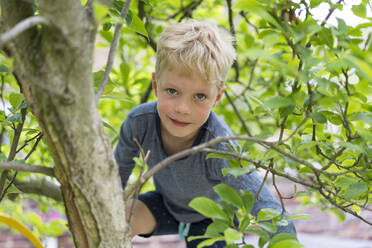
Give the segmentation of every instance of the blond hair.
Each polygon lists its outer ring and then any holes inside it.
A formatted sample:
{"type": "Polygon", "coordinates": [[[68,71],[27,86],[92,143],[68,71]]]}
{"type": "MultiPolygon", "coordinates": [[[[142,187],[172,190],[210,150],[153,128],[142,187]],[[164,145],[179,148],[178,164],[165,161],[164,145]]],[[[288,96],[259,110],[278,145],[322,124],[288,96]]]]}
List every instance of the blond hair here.
{"type": "Polygon", "coordinates": [[[215,84],[218,88],[222,88],[226,79],[226,75],[236,56],[235,50],[232,44],[233,38],[228,32],[212,23],[189,20],[189,21],[171,26],[165,29],[158,40],[156,58],[155,77],[158,82],[164,69],[172,70],[177,69],[186,73],[198,73],[206,82],[215,84]]]}

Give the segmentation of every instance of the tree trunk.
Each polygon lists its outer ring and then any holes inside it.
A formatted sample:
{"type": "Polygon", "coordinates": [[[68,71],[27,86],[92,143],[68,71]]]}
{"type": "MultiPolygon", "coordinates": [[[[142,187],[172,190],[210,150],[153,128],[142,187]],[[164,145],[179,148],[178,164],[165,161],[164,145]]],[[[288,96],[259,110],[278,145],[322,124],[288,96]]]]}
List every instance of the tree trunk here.
{"type": "MultiPolygon", "coordinates": [[[[73,235],[76,247],[130,247],[130,231],[125,219],[124,204],[117,167],[113,158],[111,145],[104,133],[101,118],[95,105],[92,72],[92,61],[96,28],[92,14],[88,7],[81,6],[80,1],[72,0],[59,1],[55,0],[41,0],[37,2],[40,15],[49,21],[49,25],[37,26],[28,30],[20,35],[6,46],[7,53],[14,59],[14,71],[29,106],[41,126],[53,155],[55,163],[55,174],[61,185],[70,229],[73,235]]],[[[8,30],[21,21],[35,14],[32,1],[12,0],[1,0],[3,30],[8,30]]]]}

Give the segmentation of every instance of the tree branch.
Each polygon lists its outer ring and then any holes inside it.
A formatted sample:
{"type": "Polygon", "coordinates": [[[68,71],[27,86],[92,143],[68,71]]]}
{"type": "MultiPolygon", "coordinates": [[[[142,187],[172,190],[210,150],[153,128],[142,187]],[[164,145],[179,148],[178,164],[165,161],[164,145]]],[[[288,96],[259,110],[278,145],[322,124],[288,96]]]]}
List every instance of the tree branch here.
{"type": "Polygon", "coordinates": [[[63,201],[62,194],[61,190],[59,185],[56,184],[51,182],[45,178],[41,180],[39,180],[33,179],[25,182],[16,180],[14,183],[17,188],[24,193],[33,194],[35,194],[48,197],[53,199],[57,201],[63,201]]]}
{"type": "MultiPolygon", "coordinates": [[[[255,198],[255,200],[258,199],[258,197],[260,193],[261,192],[264,185],[267,179],[269,171],[267,170],[263,179],[260,186],[258,191],[256,192],[254,200],[255,198]]],[[[273,166],[273,159],[270,159],[270,165],[268,166],[273,167],[272,164],[273,166]]]]}
{"type": "Polygon", "coordinates": [[[193,11],[204,1],[202,0],[198,0],[196,1],[192,1],[191,3],[184,7],[181,7],[181,9],[179,11],[172,15],[167,18],[167,20],[173,19],[177,17],[177,16],[182,13],[184,14],[180,17],[179,22],[183,20],[183,19],[187,17],[191,17],[192,11],[193,11]]]}
{"type": "Polygon", "coordinates": [[[244,129],[244,130],[248,136],[252,136],[252,135],[244,120],[235,104],[228,93],[227,92],[226,90],[224,93],[232,107],[233,107],[235,113],[239,119],[244,129]]]}
{"type": "Polygon", "coordinates": [[[45,18],[41,16],[33,16],[25,19],[17,24],[11,29],[7,31],[0,36],[0,48],[4,46],[4,44],[15,38],[19,35],[21,34],[28,29],[35,26],[39,24],[48,25],[50,25],[50,22],[45,18]]]}
{"type": "MultiPolygon", "coordinates": [[[[354,216],[360,219],[367,224],[372,225],[372,223],[361,216],[354,211],[347,208],[341,205],[331,198],[324,193],[325,190],[328,193],[336,196],[334,192],[331,191],[324,187],[324,186],[320,181],[321,187],[313,183],[308,183],[303,180],[296,178],[291,176],[286,173],[284,173],[277,171],[271,167],[263,165],[261,162],[258,162],[251,159],[248,159],[238,154],[232,152],[216,150],[207,148],[205,148],[201,151],[215,153],[227,155],[250,162],[257,168],[261,168],[272,173],[273,176],[276,175],[287,179],[291,181],[305,186],[309,188],[314,189],[320,193],[327,200],[333,205],[338,208],[353,215],[354,216]]],[[[372,209],[371,209],[356,202],[349,200],[337,195],[337,197],[342,200],[348,202],[350,206],[355,205],[359,207],[372,212],[372,209]]],[[[319,182],[320,178],[317,176],[319,182]]],[[[283,199],[285,197],[279,196],[283,199]]]]}
{"type": "MultiPolygon", "coordinates": [[[[309,163],[303,160],[285,152],[276,147],[272,142],[267,141],[253,137],[235,136],[227,136],[223,137],[218,137],[207,142],[190,148],[172,155],[161,161],[155,165],[143,175],[141,179],[134,184],[130,185],[128,189],[125,193],[126,198],[133,193],[140,185],[144,183],[155,174],[159,171],[167,166],[173,162],[184,157],[200,152],[205,151],[206,148],[211,147],[220,143],[225,142],[231,140],[240,140],[249,141],[257,143],[266,148],[271,148],[288,157],[295,161],[300,163],[310,168],[315,171],[320,171],[309,163]]],[[[331,173],[322,172],[325,174],[330,175],[331,173]]]]}
{"type": "Polygon", "coordinates": [[[41,166],[37,166],[26,164],[24,164],[12,161],[10,162],[1,162],[0,160],[0,168],[2,169],[9,170],[13,170],[21,172],[27,172],[38,173],[53,177],[55,176],[54,173],[54,169],[52,168],[41,166]]]}
{"type": "MultiPolygon", "coordinates": [[[[122,25],[123,24],[120,23],[116,24],[113,39],[110,47],[109,54],[105,70],[104,75],[101,81],[95,97],[95,101],[97,105],[107,83],[113,64],[115,53],[120,35],[121,31],[122,25]]],[[[131,2],[131,0],[126,0],[122,10],[120,16],[123,20],[127,16],[131,2]]]]}

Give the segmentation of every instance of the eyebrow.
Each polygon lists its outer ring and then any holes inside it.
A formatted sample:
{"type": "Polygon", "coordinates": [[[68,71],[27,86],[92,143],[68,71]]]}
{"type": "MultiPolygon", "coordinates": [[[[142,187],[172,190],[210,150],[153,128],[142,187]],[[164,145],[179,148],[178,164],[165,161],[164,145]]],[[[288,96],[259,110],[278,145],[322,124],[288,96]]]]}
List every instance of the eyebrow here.
{"type": "MultiPolygon", "coordinates": [[[[177,83],[171,82],[167,82],[163,81],[164,84],[167,84],[165,85],[163,85],[167,88],[171,88],[178,89],[180,88],[177,83]]],[[[196,92],[198,94],[200,93],[205,94],[205,95],[210,93],[208,89],[209,88],[205,88],[201,89],[197,89],[196,92]]]]}

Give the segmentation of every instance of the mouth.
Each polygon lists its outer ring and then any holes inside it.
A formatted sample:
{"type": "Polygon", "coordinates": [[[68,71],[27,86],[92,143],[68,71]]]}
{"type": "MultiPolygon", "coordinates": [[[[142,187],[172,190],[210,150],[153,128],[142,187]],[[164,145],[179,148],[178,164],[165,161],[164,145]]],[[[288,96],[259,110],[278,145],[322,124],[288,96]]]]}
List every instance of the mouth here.
{"type": "Polygon", "coordinates": [[[181,127],[184,127],[190,124],[190,123],[179,121],[175,119],[170,118],[170,119],[174,125],[181,127]]]}

